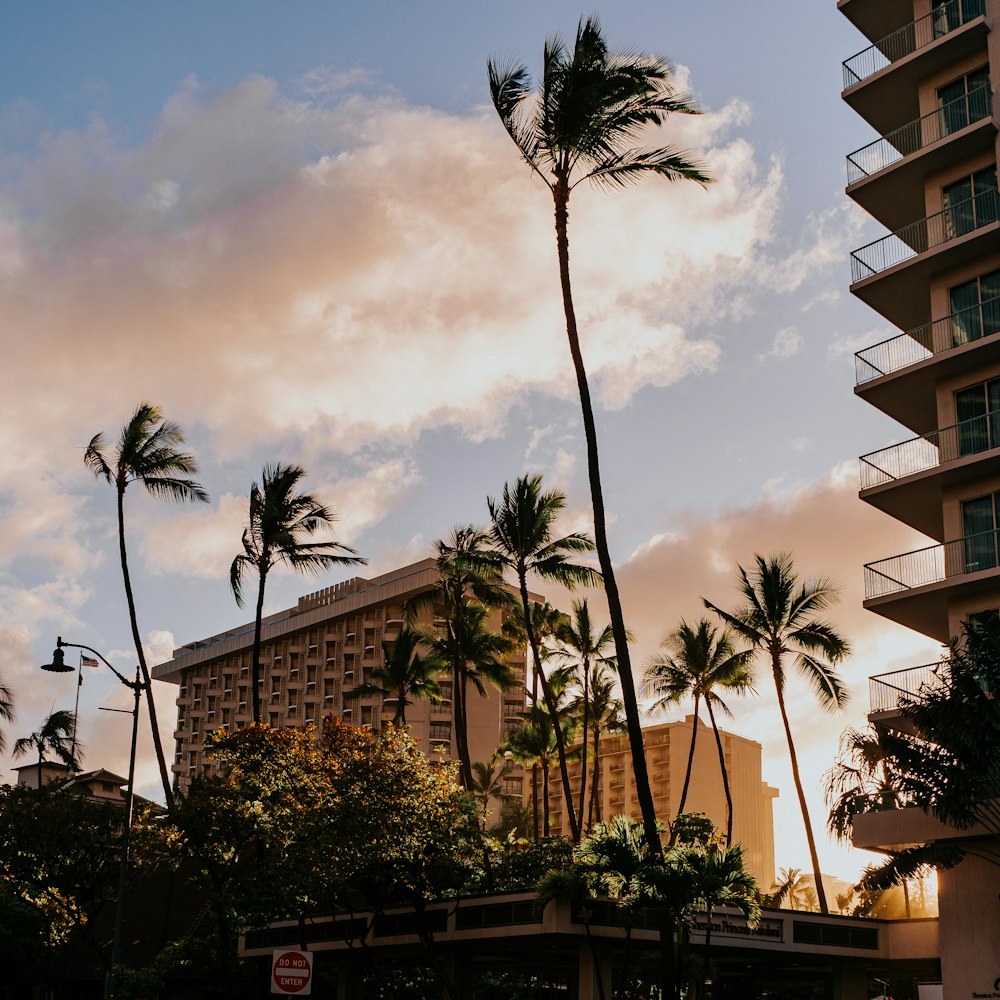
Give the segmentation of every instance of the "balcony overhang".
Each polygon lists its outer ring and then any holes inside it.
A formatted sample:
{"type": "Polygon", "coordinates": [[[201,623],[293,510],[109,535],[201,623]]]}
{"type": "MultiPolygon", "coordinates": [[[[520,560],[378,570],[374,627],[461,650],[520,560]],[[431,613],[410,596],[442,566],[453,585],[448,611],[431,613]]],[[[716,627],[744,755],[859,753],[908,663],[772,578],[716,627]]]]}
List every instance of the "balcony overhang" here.
{"type": "Polygon", "coordinates": [[[912,0],[838,0],[837,8],[870,42],[874,43],[901,27],[913,19],[914,11],[912,0]]]}
{"type": "Polygon", "coordinates": [[[881,315],[893,325],[902,330],[913,329],[931,322],[931,307],[929,294],[914,294],[921,289],[925,290],[933,277],[942,272],[960,267],[974,261],[990,250],[1000,249],[1000,221],[989,223],[961,236],[940,243],[899,263],[850,284],[850,292],[881,315]]]}
{"type": "Polygon", "coordinates": [[[967,370],[971,370],[1000,360],[1000,334],[993,334],[943,351],[906,367],[855,386],[855,394],[868,403],[917,434],[927,434],[937,426],[936,386],[938,382],[967,370]]]}
{"type": "Polygon", "coordinates": [[[853,844],[858,848],[881,851],[896,851],[930,842],[963,840],[987,836],[992,836],[986,828],[978,824],[967,830],[961,830],[943,823],[932,815],[913,806],[902,809],[878,811],[854,815],[853,820],[853,844]]]}
{"type": "Polygon", "coordinates": [[[863,603],[864,608],[945,644],[950,641],[949,618],[949,603],[957,597],[970,597],[980,593],[994,592],[1000,596],[1000,567],[992,567],[985,570],[948,576],[937,582],[904,589],[888,594],[866,599],[863,603]]]}
{"type": "Polygon", "coordinates": [[[925,213],[925,177],[953,163],[994,147],[997,128],[992,118],[987,117],[973,123],[917,150],[892,164],[848,186],[845,192],[880,223],[892,231],[900,229],[925,213]]]}
{"type": "Polygon", "coordinates": [[[973,454],[859,491],[860,499],[927,536],[940,542],[944,542],[942,499],[944,488],[1000,472],[1000,447],[973,454]]]}
{"type": "Polygon", "coordinates": [[[989,30],[984,16],[980,16],[943,35],[930,44],[923,46],[844,90],[842,95],[845,102],[881,135],[888,133],[902,121],[916,119],[920,114],[918,99],[920,81],[981,50],[986,58],[985,45],[989,30]]]}

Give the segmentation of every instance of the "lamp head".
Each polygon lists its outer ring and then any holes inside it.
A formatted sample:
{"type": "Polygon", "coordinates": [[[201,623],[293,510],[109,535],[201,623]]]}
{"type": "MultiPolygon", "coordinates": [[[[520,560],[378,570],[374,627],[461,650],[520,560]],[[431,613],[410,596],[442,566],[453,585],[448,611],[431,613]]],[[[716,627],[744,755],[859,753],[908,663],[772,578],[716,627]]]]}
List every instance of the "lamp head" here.
{"type": "Polygon", "coordinates": [[[51,663],[42,665],[41,669],[51,672],[74,672],[75,668],[65,663],[65,654],[61,644],[61,639],[57,647],[53,652],[51,663]]]}

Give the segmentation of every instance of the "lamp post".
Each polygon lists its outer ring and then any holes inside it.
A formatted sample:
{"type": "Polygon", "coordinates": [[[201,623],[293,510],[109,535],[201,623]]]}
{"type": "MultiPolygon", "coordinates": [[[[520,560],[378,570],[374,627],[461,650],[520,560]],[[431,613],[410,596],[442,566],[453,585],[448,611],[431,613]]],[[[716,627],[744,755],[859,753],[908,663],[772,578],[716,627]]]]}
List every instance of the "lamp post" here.
{"type": "Polygon", "coordinates": [[[140,679],[140,672],[137,666],[134,681],[130,681],[122,674],[98,651],[87,645],[67,642],[58,636],[51,663],[42,665],[41,669],[53,672],[73,672],[75,668],[65,663],[64,648],[69,647],[81,649],[92,653],[112,671],[121,683],[133,691],[134,699],[128,781],[126,789],[124,825],[121,841],[118,890],[115,911],[111,961],[110,969],[105,979],[105,1000],[109,1000],[116,995],[115,967],[121,962],[121,946],[125,891],[127,878],[133,799],[133,792],[139,708],[140,698],[146,686],[140,679]]]}

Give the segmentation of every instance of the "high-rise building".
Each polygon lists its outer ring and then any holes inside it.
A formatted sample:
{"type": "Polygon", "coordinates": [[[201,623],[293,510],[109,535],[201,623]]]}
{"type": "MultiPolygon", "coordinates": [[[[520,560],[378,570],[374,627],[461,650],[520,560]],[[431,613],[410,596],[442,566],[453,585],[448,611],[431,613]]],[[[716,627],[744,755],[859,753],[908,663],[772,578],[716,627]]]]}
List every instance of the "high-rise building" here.
{"type": "MultiPolygon", "coordinates": [[[[1000,63],[1000,0],[839,0],[838,7],[868,40],[864,49],[844,62],[844,99],[879,135],[847,157],[848,195],[890,232],[851,254],[851,291],[894,327],[893,335],[857,354],[857,395],[903,425],[906,439],[861,457],[861,499],[926,535],[929,541],[917,550],[878,559],[865,566],[865,607],[944,644],[960,633],[963,621],[1000,609],[1000,197],[997,182],[997,114],[991,81],[1000,63]]],[[[993,995],[1000,989],[998,956],[1000,869],[970,857],[954,870],[940,873],[941,955],[946,997],[993,995]]],[[[913,809],[857,817],[855,843],[878,850],[961,836],[913,809]]],[[[872,677],[872,721],[889,727],[897,723],[900,692],[915,693],[934,673],[927,665],[872,677]]]]}
{"type": "MultiPolygon", "coordinates": [[[[726,769],[733,801],[733,842],[743,845],[747,865],[765,892],[775,881],[772,801],[780,793],[762,780],[760,743],[720,730],[726,769]]],[[[643,735],[656,814],[664,822],[671,820],[677,812],[685,777],[695,716],[687,716],[684,720],[644,727],[643,735]]],[[[585,829],[588,816],[598,814],[605,820],[620,813],[642,821],[636,796],[631,752],[626,734],[601,738],[598,789],[600,810],[590,810],[592,761],[588,768],[587,807],[584,811],[585,829]]],[[[717,747],[711,730],[700,723],[688,792],[684,812],[704,813],[722,832],[727,827],[727,807],[717,747]]],[[[569,820],[563,809],[563,790],[558,766],[553,765],[549,776],[550,832],[569,836],[569,820]]],[[[569,763],[570,781],[576,791],[580,786],[580,763],[569,763]]],[[[525,802],[531,806],[531,779],[525,778],[525,802]]]]}
{"type": "MultiPolygon", "coordinates": [[[[371,679],[372,671],[384,664],[383,643],[391,643],[404,625],[404,603],[435,588],[438,576],[434,559],[427,559],[371,579],[354,578],[300,598],[296,606],[263,618],[261,661],[261,720],[278,728],[315,723],[332,714],[354,724],[378,727],[396,712],[393,698],[379,696],[345,699],[345,693],[371,679]]],[[[153,668],[153,678],[178,684],[173,772],[182,789],[196,773],[213,769],[205,754],[205,736],[219,728],[239,728],[251,721],[251,660],[254,627],[252,623],[176,648],[172,659],[153,668]]],[[[518,721],[525,707],[525,660],[522,652],[509,657],[516,683],[503,693],[488,686],[485,698],[471,690],[468,707],[468,742],[472,761],[487,761],[501,743],[505,730],[518,721]]],[[[454,710],[450,680],[444,680],[440,705],[416,699],[406,709],[406,722],[424,750],[455,756],[454,710]]],[[[508,794],[521,795],[521,768],[508,766],[504,788],[508,794]]],[[[500,628],[501,614],[496,611],[490,626],[500,628]]]]}

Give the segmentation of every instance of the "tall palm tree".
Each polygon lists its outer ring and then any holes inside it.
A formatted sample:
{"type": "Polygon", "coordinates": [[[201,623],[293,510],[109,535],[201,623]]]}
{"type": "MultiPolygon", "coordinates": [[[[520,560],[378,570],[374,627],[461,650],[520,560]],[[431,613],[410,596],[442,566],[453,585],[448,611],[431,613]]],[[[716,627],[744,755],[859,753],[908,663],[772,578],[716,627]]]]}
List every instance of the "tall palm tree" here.
{"type": "MultiPolygon", "coordinates": [[[[554,537],[555,521],[565,505],[565,496],[557,491],[543,492],[541,476],[521,476],[513,486],[505,484],[501,499],[488,498],[493,544],[505,567],[514,573],[521,599],[524,625],[533,662],[534,676],[539,681],[548,713],[556,720],[558,713],[553,691],[542,668],[539,642],[533,626],[527,582],[528,574],[559,583],[568,588],[599,583],[601,575],[592,568],[570,561],[574,556],[593,551],[593,541],[584,533],[572,533],[561,538],[554,537]]],[[[561,727],[556,725],[554,729],[564,798],[573,842],[579,842],[580,830],[574,806],[574,798],[568,770],[566,747],[561,727]]]]}
{"type": "Polygon", "coordinates": [[[251,670],[252,719],[257,724],[261,719],[260,687],[261,673],[260,659],[263,609],[267,578],[272,568],[283,563],[302,574],[318,574],[335,566],[365,564],[367,560],[357,556],[354,549],[332,540],[312,540],[317,532],[332,525],[336,518],[331,509],[323,505],[311,494],[297,492],[305,472],[299,465],[268,464],[263,467],[261,481],[252,483],[249,496],[248,523],[242,534],[243,552],[234,557],[230,570],[230,585],[238,606],[244,605],[243,578],[249,572],[256,573],[258,582],[251,670]]]}
{"type": "Polygon", "coordinates": [[[17,740],[12,747],[13,758],[19,758],[33,749],[37,754],[37,786],[42,788],[42,770],[45,756],[49,752],[54,753],[60,761],[74,772],[79,770],[79,751],[83,748],[74,741],[76,722],[76,714],[68,710],[58,710],[51,713],[36,731],[17,740]]]}
{"type": "MultiPolygon", "coordinates": [[[[9,722],[13,721],[15,713],[14,714],[13,694],[9,688],[4,684],[0,683],[0,719],[9,722]]],[[[4,752],[6,748],[6,738],[4,733],[0,730],[0,753],[4,752]]]]}
{"type": "Polygon", "coordinates": [[[208,495],[201,485],[188,477],[197,472],[197,463],[193,456],[177,449],[186,439],[179,424],[164,418],[159,408],[147,402],[141,402],[122,431],[112,452],[107,455],[103,433],[94,434],[85,452],[84,462],[96,476],[104,478],[116,491],[119,554],[130,620],[130,625],[145,693],[154,747],[167,807],[172,809],[173,795],[158,725],[150,675],[139,630],[128,564],[125,534],[124,507],[125,491],[131,483],[139,482],[153,497],[180,502],[209,502],[208,495]]]}
{"type": "Polygon", "coordinates": [[[588,807],[587,829],[593,828],[594,822],[602,822],[602,809],[600,779],[601,775],[601,737],[606,733],[624,732],[628,729],[623,717],[624,705],[617,695],[615,679],[608,667],[598,663],[592,669],[589,713],[594,753],[590,799],[588,807]]]}
{"type": "Polygon", "coordinates": [[[578,681],[581,691],[578,708],[581,719],[581,770],[578,817],[578,827],[583,829],[586,800],[588,761],[587,745],[590,727],[590,678],[592,666],[596,664],[615,667],[614,655],[608,655],[614,644],[613,634],[609,624],[597,631],[591,617],[587,598],[572,602],[573,615],[556,634],[562,648],[557,654],[572,660],[579,671],[578,681]]]}
{"type": "Polygon", "coordinates": [[[706,707],[715,739],[727,808],[726,846],[732,845],[733,803],[721,737],[715,716],[716,709],[729,718],[733,715],[718,691],[742,694],[752,690],[751,662],[753,650],[737,651],[728,628],[717,629],[704,617],[693,627],[682,619],[677,628],[668,634],[660,645],[666,652],[652,658],[645,672],[646,688],[654,697],[653,710],[662,712],[687,697],[694,697],[694,720],[683,787],[678,805],[677,816],[684,812],[692,771],[699,725],[699,711],[702,701],[706,707]]]}
{"type": "Polygon", "coordinates": [[[821,704],[830,709],[842,707],[846,702],[847,694],[836,671],[836,664],[849,655],[850,646],[829,623],[818,617],[837,600],[838,589],[826,579],[799,581],[789,552],[780,552],[766,558],[756,553],[754,569],[748,573],[742,566],[738,567],[739,590],[746,603],[729,614],[706,600],[704,605],[712,610],[757,653],[763,655],[770,665],[789,754],[794,782],[806,832],[820,912],[829,912],[821,875],[819,859],[801,779],[795,747],[785,704],[785,659],[791,656],[797,669],[812,685],[821,704]]]}
{"type": "Polygon", "coordinates": [[[492,758],[489,762],[473,762],[472,766],[473,774],[473,784],[471,790],[482,811],[482,826],[485,831],[489,811],[488,806],[491,799],[496,799],[502,802],[510,797],[504,790],[504,771],[502,766],[498,766],[492,758]]]}
{"type": "Polygon", "coordinates": [[[405,710],[412,702],[409,696],[434,703],[441,701],[441,689],[437,679],[446,665],[430,654],[421,655],[419,650],[427,644],[427,637],[405,626],[393,640],[383,640],[382,645],[384,664],[371,670],[371,681],[359,685],[343,693],[345,699],[378,696],[395,700],[396,706],[393,721],[393,726],[402,727],[406,725],[405,710]]]}
{"type": "Polygon", "coordinates": [[[710,179],[702,167],[686,152],[670,147],[648,150],[631,145],[647,127],[662,124],[669,113],[698,113],[690,98],[674,90],[670,66],[663,60],[648,56],[610,52],[596,16],[579,22],[572,51],[557,37],[545,42],[542,85],[536,93],[524,64],[488,62],[491,97],[503,125],[530,168],[549,188],[554,202],[557,255],[567,334],[581,402],[586,443],[597,552],[605,583],[629,729],[637,793],[650,850],[660,850],[623,614],[608,543],[596,428],[587,374],[580,345],[569,271],[568,208],[571,191],[584,180],[608,189],[623,187],[650,174],[672,181],[689,180],[704,184],[710,179]]]}

